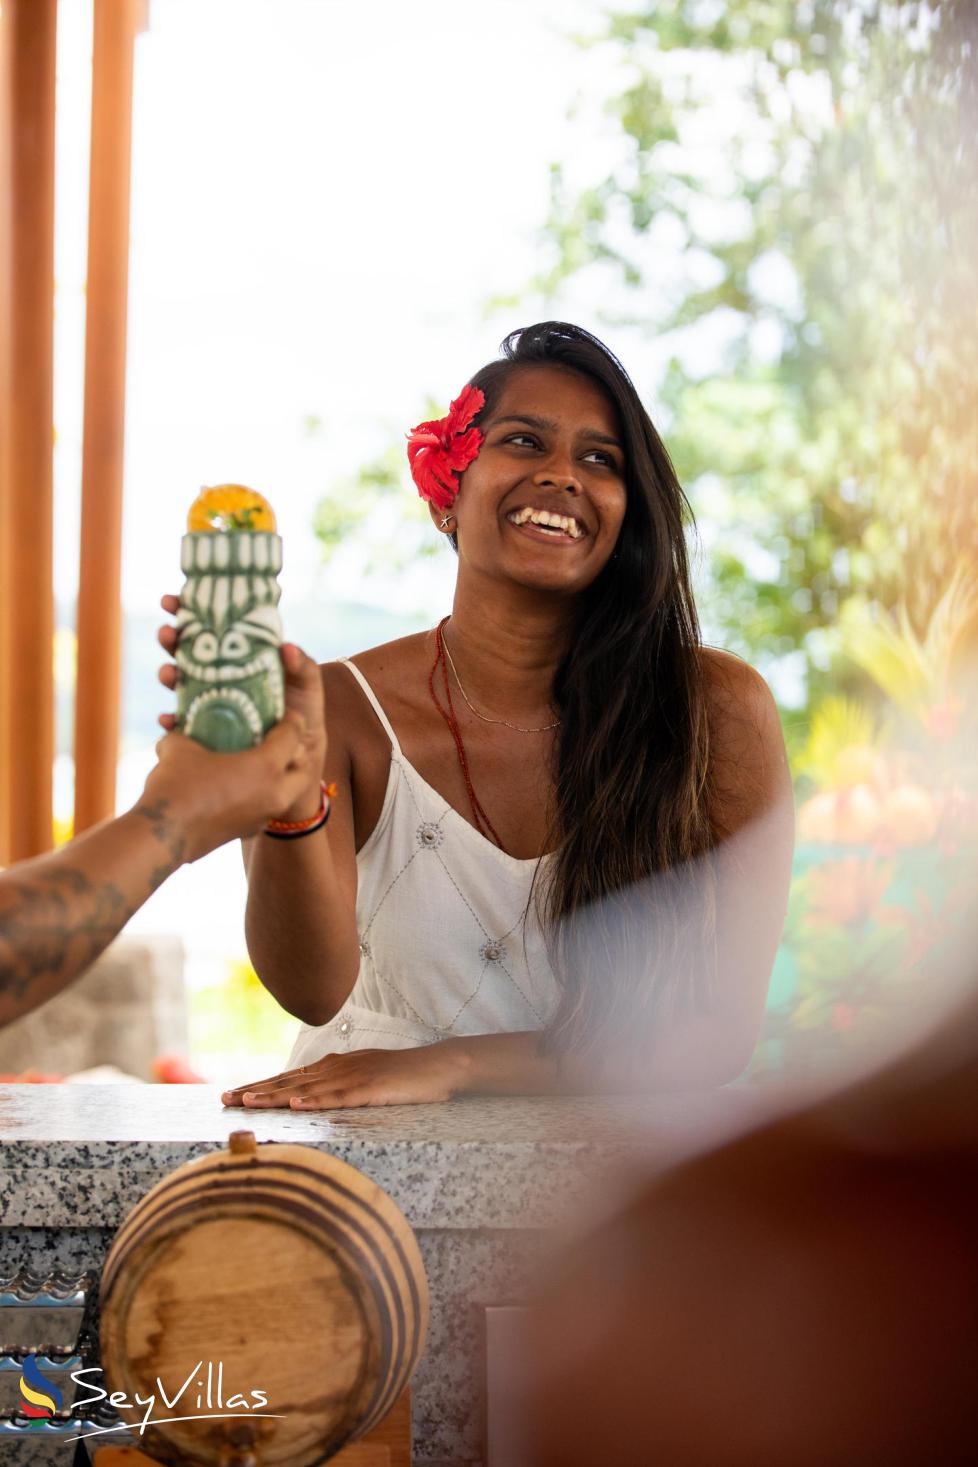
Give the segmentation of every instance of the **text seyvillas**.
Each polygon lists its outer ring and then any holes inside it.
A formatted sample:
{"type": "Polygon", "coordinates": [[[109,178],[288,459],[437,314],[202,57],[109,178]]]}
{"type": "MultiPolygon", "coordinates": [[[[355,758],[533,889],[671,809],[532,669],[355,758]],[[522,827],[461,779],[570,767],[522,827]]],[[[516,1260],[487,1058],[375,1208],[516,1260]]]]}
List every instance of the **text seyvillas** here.
{"type": "Polygon", "coordinates": [[[161,1401],[168,1411],[172,1411],[182,1402],[185,1407],[195,1406],[198,1412],[209,1411],[228,1412],[257,1410],[268,1405],[267,1393],[261,1390],[249,1390],[250,1400],[238,1392],[223,1400],[223,1362],[217,1362],[216,1374],[213,1362],[206,1362],[206,1381],[202,1378],[205,1362],[200,1359],[171,1398],[160,1377],[156,1378],[157,1393],[146,1396],[135,1394],[132,1400],[123,1392],[109,1393],[100,1386],[83,1378],[92,1374],[102,1374],[101,1367],[87,1367],[71,1372],[71,1379],[92,1394],[76,1398],[72,1408],[73,1412],[107,1399],[113,1408],[135,1410],[138,1406],[147,1408],[139,1429],[141,1435],[152,1422],[157,1402],[161,1401]],[[186,1395],[194,1382],[198,1388],[196,1394],[186,1395]]]}

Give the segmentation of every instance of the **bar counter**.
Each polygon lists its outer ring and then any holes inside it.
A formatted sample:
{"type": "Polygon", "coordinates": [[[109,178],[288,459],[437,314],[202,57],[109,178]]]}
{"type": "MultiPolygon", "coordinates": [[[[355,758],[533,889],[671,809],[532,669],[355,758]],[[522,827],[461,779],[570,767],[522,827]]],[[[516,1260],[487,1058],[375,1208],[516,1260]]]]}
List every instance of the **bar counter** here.
{"type": "Polygon", "coordinates": [[[232,1130],[251,1129],[259,1142],[302,1143],[334,1154],[364,1172],[396,1201],[418,1236],[432,1294],[428,1345],[413,1383],[413,1461],[423,1467],[487,1467],[484,1425],[484,1307],[523,1302],[562,1239],[612,1208],[636,1178],[752,1125],[771,1105],[771,1094],[730,1086],[714,1092],[634,1097],[540,1098],[466,1098],[445,1104],[359,1109],[308,1114],[224,1109],[216,1086],[86,1085],[0,1085],[0,1276],[98,1273],[117,1227],[149,1188],[182,1163],[225,1146],[232,1130]]]}

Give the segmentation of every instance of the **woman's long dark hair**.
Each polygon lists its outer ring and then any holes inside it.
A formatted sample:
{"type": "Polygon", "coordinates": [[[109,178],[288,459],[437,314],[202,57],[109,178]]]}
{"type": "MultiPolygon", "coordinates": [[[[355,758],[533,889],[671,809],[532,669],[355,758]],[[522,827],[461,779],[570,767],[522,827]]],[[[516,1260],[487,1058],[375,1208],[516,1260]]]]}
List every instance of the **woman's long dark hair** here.
{"type": "Polygon", "coordinates": [[[552,320],[512,332],[501,345],[503,356],[470,379],[486,396],[476,423],[489,417],[510,374],[527,365],[558,365],[581,373],[602,387],[617,415],[624,448],[627,503],[615,554],[583,597],[569,650],[557,670],[553,696],[561,718],[549,849],[555,853],[537,890],[537,902],[562,995],[545,1040],[553,1051],[587,1050],[610,1030],[626,1037],[649,1016],[699,1005],[710,980],[713,902],[710,847],[709,735],[698,620],[692,594],[685,531],[692,515],[672,463],[624,367],[598,339],[577,326],[552,320]]]}

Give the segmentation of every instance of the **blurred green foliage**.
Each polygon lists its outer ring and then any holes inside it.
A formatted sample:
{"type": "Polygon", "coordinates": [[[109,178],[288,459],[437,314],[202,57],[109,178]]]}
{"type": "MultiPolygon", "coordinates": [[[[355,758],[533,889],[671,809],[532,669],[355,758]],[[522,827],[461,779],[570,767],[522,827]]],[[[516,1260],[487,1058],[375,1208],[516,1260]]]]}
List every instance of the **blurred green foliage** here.
{"type": "Polygon", "coordinates": [[[581,271],[597,271],[615,298],[604,319],[675,344],[660,391],[669,448],[700,520],[713,527],[701,604],[708,625],[721,628],[727,645],[752,659],[804,648],[810,700],[826,689],[833,638],[824,632],[847,602],[891,610],[904,603],[912,626],[923,627],[960,557],[978,548],[978,7],[870,0],[659,0],[630,11],[612,11],[601,33],[580,42],[600,52],[621,84],[603,109],[619,134],[615,167],[599,178],[570,185],[567,166],[555,164],[544,244],[547,260],[530,291],[550,304],[581,271]],[[708,322],[724,348],[692,366],[684,346],[708,322]],[[680,269],[667,264],[678,247],[680,269]],[[768,553],[759,574],[757,549],[768,553]]]}
{"type": "Polygon", "coordinates": [[[956,997],[973,945],[973,904],[974,848],[968,857],[948,841],[880,853],[878,848],[799,846],[786,925],[774,969],[760,1039],[742,1083],[749,1084],[788,1074],[794,1079],[819,1078],[858,1059],[860,1063],[907,1043],[956,997]]]}
{"type": "Polygon", "coordinates": [[[190,1049],[195,1061],[206,1067],[209,1056],[231,1054],[236,1056],[280,1054],[283,1069],[298,1028],[298,1021],[285,1011],[262,984],[247,958],[228,959],[224,980],[193,992],[190,1007],[190,1049]]]}

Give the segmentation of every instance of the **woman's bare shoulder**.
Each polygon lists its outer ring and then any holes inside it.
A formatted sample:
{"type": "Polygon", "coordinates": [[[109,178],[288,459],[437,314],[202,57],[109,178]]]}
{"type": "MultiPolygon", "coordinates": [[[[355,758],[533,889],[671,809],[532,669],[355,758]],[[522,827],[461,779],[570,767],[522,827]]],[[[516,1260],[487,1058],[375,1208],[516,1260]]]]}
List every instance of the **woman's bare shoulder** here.
{"type": "Polygon", "coordinates": [[[701,652],[710,734],[711,760],[715,791],[720,803],[733,809],[766,804],[791,789],[779,711],[770,688],[760,673],[742,658],[713,647],[704,647],[701,652]]]}
{"type": "Polygon", "coordinates": [[[754,667],[739,656],[715,647],[703,647],[700,652],[707,706],[714,738],[738,738],[751,731],[756,736],[772,726],[780,732],[780,722],[775,701],[767,682],[754,667]]]}
{"type": "MultiPolygon", "coordinates": [[[[390,704],[398,702],[403,687],[411,687],[417,680],[417,670],[424,661],[427,642],[430,646],[431,632],[424,632],[402,637],[355,654],[350,658],[363,675],[383,706],[390,712],[390,704]]],[[[331,730],[338,723],[353,729],[375,731],[378,725],[360,685],[342,659],[320,664],[331,730]]]]}
{"type": "Polygon", "coordinates": [[[426,630],[389,641],[355,654],[353,659],[369,681],[374,676],[389,678],[405,672],[409,677],[416,666],[424,657],[427,649],[434,653],[434,643],[431,631],[426,630]]]}
{"type": "Polygon", "coordinates": [[[328,688],[352,687],[356,681],[344,664],[349,661],[353,661],[370,682],[372,675],[379,674],[416,662],[426,642],[432,640],[430,631],[412,634],[351,654],[349,658],[335,660],[320,664],[320,669],[328,688]]]}

